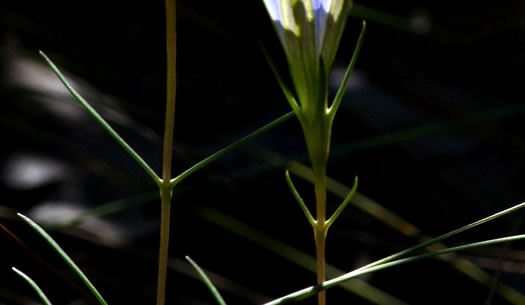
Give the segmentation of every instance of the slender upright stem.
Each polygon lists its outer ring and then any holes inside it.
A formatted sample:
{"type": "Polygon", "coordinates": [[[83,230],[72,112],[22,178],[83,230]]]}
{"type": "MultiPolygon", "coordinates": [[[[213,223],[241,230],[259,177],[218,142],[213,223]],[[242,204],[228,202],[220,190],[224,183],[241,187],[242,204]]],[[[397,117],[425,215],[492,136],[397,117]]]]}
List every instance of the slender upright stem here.
{"type": "MultiPolygon", "coordinates": [[[[326,268],[325,249],[327,232],[326,221],[326,163],[318,166],[313,165],[314,175],[314,183],[316,202],[316,221],[314,229],[314,233],[316,248],[317,272],[317,284],[323,283],[326,279],[326,268]]],[[[326,291],[321,291],[318,295],[318,305],[326,305],[326,291]]]]}
{"type": "MultiPolygon", "coordinates": [[[[326,171],[330,144],[331,122],[331,118],[327,116],[324,105],[321,109],[317,109],[316,113],[310,113],[309,116],[298,116],[302,126],[306,144],[312,167],[313,179],[316,204],[316,219],[313,227],[316,249],[316,255],[317,283],[320,284],[326,280],[326,266],[325,249],[328,226],[326,214],[326,203],[327,195],[326,180],[327,182],[326,171]]],[[[326,291],[320,291],[318,295],[318,305],[326,305],[326,291]]]]}
{"type": "MultiPolygon", "coordinates": [[[[315,233],[316,250],[317,270],[317,283],[319,284],[323,283],[326,279],[325,247],[326,241],[326,231],[316,228],[315,233]]],[[[318,305],[326,305],[326,291],[319,291],[318,298],[318,305]]]]}
{"type": "Polygon", "coordinates": [[[164,305],[165,301],[168,256],[170,223],[170,211],[173,185],[170,185],[173,147],[173,137],[176,89],[176,0],[165,0],[166,12],[166,31],[167,53],[167,80],[166,113],[163,149],[162,181],[160,185],[161,209],[160,245],[159,254],[159,262],[157,292],[157,305],[164,305]]]}
{"type": "Polygon", "coordinates": [[[175,0],[166,0],[166,31],[167,53],[167,81],[166,108],[165,125],[163,149],[163,159],[162,176],[163,184],[169,185],[171,177],[171,167],[173,147],[173,132],[175,111],[176,85],[176,16],[175,18],[176,11],[175,0]]]}
{"type": "Polygon", "coordinates": [[[165,301],[166,283],[167,274],[168,256],[169,239],[170,231],[170,219],[171,197],[171,188],[168,189],[163,186],[161,188],[161,223],[160,238],[159,261],[157,292],[157,298],[156,305],[163,305],[165,301]]]}

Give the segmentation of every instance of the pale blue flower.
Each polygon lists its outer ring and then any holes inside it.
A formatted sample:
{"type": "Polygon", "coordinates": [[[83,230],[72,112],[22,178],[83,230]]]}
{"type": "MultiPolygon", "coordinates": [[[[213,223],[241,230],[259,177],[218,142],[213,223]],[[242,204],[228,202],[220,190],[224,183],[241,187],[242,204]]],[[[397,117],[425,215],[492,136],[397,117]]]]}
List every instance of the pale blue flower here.
{"type": "Polygon", "coordinates": [[[348,82],[349,76],[361,45],[365,27],[365,22],[353,58],[345,75],[345,79],[333,102],[329,106],[327,85],[328,73],[333,62],[346,22],[353,0],[263,0],[286,55],[291,76],[295,90],[295,96],[288,88],[273,65],[269,60],[288,101],[296,114],[302,126],[311,161],[315,168],[322,168],[326,162],[328,155],[332,122],[348,82]]]}
{"type": "Polygon", "coordinates": [[[326,82],[327,76],[335,56],[348,14],[353,0],[263,0],[286,55],[291,75],[299,103],[303,111],[315,111],[310,109],[325,106],[326,91],[323,87],[326,82]],[[323,68],[320,63],[324,63],[323,68]]]}
{"type": "MultiPolygon", "coordinates": [[[[295,48],[299,45],[303,47],[313,47],[313,50],[301,50],[304,52],[310,52],[314,50],[317,57],[322,56],[327,68],[330,67],[341,37],[349,10],[352,5],[352,0],[263,0],[272,21],[285,51],[290,61],[290,56],[296,52],[295,48]]],[[[309,61],[318,61],[318,59],[310,58],[309,61]]]]}

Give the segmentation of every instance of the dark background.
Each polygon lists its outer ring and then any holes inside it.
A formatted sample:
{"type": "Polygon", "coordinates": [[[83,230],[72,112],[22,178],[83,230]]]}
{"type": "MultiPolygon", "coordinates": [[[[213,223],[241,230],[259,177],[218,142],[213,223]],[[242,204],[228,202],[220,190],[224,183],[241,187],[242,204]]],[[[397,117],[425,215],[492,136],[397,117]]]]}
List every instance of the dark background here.
{"type": "MultiPolygon", "coordinates": [[[[94,304],[83,285],[42,239],[16,217],[15,212],[25,213],[46,227],[91,279],[110,304],[153,304],[155,295],[159,208],[154,184],[122,149],[77,105],[38,55],[38,49],[47,53],[86,98],[159,173],[165,87],[164,3],[156,0],[146,3],[95,1],[62,5],[43,2],[4,1],[0,4],[1,66],[0,81],[2,146],[0,150],[0,222],[5,227],[0,234],[0,304],[34,304],[38,296],[10,269],[13,265],[30,275],[44,290],[54,304],[94,304]],[[80,215],[85,217],[71,225],[63,223],[80,215]],[[6,234],[8,229],[22,241],[6,234]]],[[[401,217],[404,222],[381,209],[375,216],[350,205],[329,232],[327,251],[328,263],[345,272],[418,243],[422,236],[436,236],[521,202],[525,199],[525,156],[523,88],[524,34],[523,1],[510,1],[369,1],[356,3],[341,42],[330,85],[334,92],[356,43],[362,18],[368,19],[368,32],[349,88],[335,121],[328,175],[348,187],[359,175],[359,193],[401,217]]],[[[313,256],[313,237],[308,224],[286,186],[284,171],[293,159],[306,164],[304,143],[298,122],[294,118],[183,181],[176,189],[172,212],[172,234],[170,254],[174,259],[168,277],[167,304],[214,304],[212,297],[183,258],[188,254],[207,270],[229,304],[258,304],[313,284],[316,276],[307,269],[312,263],[288,246],[313,256]]],[[[286,69],[283,52],[261,1],[178,1],[178,71],[174,169],[177,174],[206,156],[290,110],[261,52],[261,42],[285,75],[286,69]]],[[[364,282],[408,304],[525,304],[525,256],[523,241],[475,250],[441,260],[428,260],[361,277],[364,282]],[[476,270],[462,259],[468,260],[483,269],[485,285],[469,278],[454,265],[472,273],[476,270]],[[512,303],[498,292],[510,288],[521,294],[512,303]]],[[[451,239],[448,246],[523,233],[522,212],[518,212],[451,239]]],[[[328,304],[372,304],[370,300],[336,287],[328,292],[328,304]]],[[[307,202],[313,202],[311,185],[295,175],[293,179],[307,202]]],[[[328,211],[333,211],[342,198],[330,194],[328,211]]],[[[361,287],[356,290],[377,297],[382,294],[361,287]]],[[[315,297],[300,303],[315,304],[315,297]]]]}

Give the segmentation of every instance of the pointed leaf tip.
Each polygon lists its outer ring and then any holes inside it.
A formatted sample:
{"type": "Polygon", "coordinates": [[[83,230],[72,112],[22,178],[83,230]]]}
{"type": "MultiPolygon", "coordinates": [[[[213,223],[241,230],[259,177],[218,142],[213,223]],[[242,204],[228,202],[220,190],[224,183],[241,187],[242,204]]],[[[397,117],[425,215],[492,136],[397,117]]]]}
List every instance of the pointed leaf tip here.
{"type": "Polygon", "coordinates": [[[39,50],[39,55],[45,59],[45,60],[49,62],[50,61],[47,55],[41,50],[39,50]]]}

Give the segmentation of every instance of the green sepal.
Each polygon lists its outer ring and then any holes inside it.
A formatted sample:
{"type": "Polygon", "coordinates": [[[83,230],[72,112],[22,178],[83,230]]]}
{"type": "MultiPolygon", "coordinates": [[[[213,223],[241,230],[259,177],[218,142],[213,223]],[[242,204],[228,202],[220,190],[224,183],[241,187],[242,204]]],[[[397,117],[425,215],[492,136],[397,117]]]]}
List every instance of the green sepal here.
{"type": "Polygon", "coordinates": [[[364,40],[365,35],[366,31],[366,21],[363,20],[362,28],[353,54],[350,62],[346,71],[341,85],[328,111],[333,118],[338,109],[342,100],[344,94],[347,88],[350,79],[350,75],[351,75],[353,71],[364,40]]]}
{"type": "Polygon", "coordinates": [[[273,62],[266,51],[264,47],[261,45],[262,50],[265,58],[269,64],[285,96],[285,97],[295,113],[299,116],[300,112],[301,113],[299,104],[297,102],[292,93],[288,87],[284,82],[282,78],[276,68],[273,62]]]}

